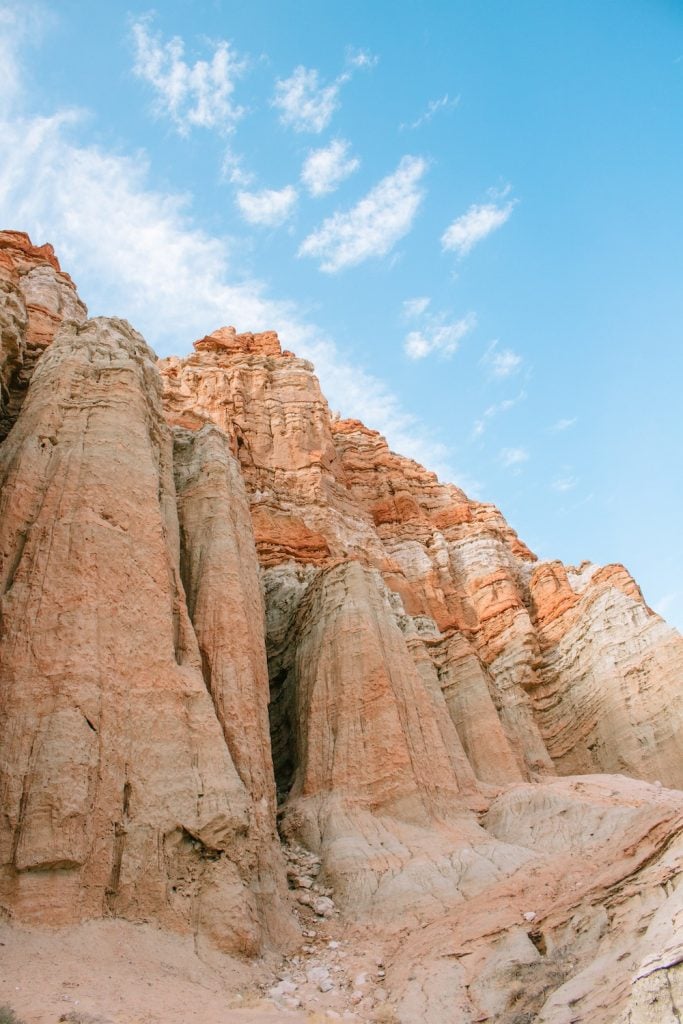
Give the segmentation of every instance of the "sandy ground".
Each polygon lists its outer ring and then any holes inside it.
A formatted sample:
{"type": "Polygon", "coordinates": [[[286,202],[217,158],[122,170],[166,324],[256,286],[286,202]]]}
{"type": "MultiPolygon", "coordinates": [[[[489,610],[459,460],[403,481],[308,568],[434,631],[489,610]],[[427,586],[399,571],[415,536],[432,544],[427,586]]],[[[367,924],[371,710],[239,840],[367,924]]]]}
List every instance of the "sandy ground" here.
{"type": "Polygon", "coordinates": [[[55,1024],[65,1015],[82,1014],[83,1024],[105,1024],[187,1024],[194,1019],[206,1024],[302,1024],[316,1018],[312,1013],[279,1009],[259,995],[258,983],[271,974],[262,967],[245,965],[208,951],[197,957],[192,939],[170,935],[147,925],[135,925],[121,921],[94,921],[72,928],[46,931],[0,924],[0,1006],[8,1004],[25,1024],[55,1024]]]}

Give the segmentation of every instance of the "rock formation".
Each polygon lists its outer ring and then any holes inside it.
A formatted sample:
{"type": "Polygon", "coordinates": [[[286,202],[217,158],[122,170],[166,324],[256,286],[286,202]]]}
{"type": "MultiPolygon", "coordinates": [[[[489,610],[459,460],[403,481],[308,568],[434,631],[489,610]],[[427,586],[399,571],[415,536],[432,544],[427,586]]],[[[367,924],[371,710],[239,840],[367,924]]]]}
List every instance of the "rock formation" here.
{"type": "Polygon", "coordinates": [[[332,418],[310,364],[281,351],[274,333],[240,335],[225,327],[196,343],[194,356],[160,361],[168,422],[196,428],[209,420],[229,436],[249,490],[255,537],[269,601],[277,607],[281,590],[290,609],[296,591],[300,599],[318,574],[344,560],[376,571],[376,585],[382,589],[419,670],[435,676],[473,771],[481,782],[500,782],[593,771],[621,772],[672,786],[683,786],[682,734],[683,694],[674,681],[680,680],[683,640],[647,607],[636,584],[622,566],[564,568],[559,562],[539,563],[494,507],[470,500],[459,488],[444,484],[413,461],[391,453],[381,435],[352,420],[332,418]],[[310,567],[306,586],[297,583],[310,567]]]}
{"type": "Polygon", "coordinates": [[[0,450],[0,505],[2,716],[0,898],[20,918],[57,923],[110,914],[137,920],[155,919],[170,928],[194,930],[224,949],[252,953],[260,948],[262,930],[277,929],[284,874],[274,836],[274,798],[267,725],[268,688],[257,567],[245,494],[221,434],[209,427],[192,438],[178,437],[178,497],[174,485],[173,437],[162,416],[159,379],[151,350],[124,321],[65,321],[35,369],[19,420],[0,450]],[[203,556],[222,558],[214,573],[201,571],[203,556]],[[251,628],[233,631],[239,611],[251,628]]]}
{"type": "MultiPolygon", "coordinates": [[[[310,364],[281,349],[276,333],[242,334],[227,326],[196,342],[194,355],[160,361],[125,321],[86,318],[85,310],[51,250],[11,231],[0,235],[0,417],[6,437],[0,449],[0,906],[17,921],[58,924],[108,916],[156,923],[239,956],[291,945],[297,930],[275,823],[300,864],[314,864],[320,880],[298,879],[300,903],[329,918],[335,903],[350,933],[383,945],[390,1010],[401,1023],[640,1024],[682,1012],[680,929],[683,786],[683,639],[649,608],[625,568],[539,562],[492,505],[481,504],[390,449],[378,432],[331,415],[310,364]]],[[[360,990],[357,1013],[373,1010],[360,990]]],[[[334,988],[327,967],[315,982],[334,988]]]]}
{"type": "Polygon", "coordinates": [[[27,235],[20,232],[6,231],[0,234],[0,440],[6,436],[21,407],[37,358],[52,340],[56,330],[63,320],[70,319],[82,323],[88,311],[79,298],[71,278],[62,271],[51,245],[33,246],[27,235]]]}

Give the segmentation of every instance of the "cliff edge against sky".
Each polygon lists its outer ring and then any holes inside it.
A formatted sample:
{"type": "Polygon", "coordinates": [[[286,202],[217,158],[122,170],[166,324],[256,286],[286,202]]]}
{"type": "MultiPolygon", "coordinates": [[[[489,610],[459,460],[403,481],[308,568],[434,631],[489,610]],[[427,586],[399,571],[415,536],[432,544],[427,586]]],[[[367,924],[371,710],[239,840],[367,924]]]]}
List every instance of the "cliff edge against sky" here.
{"type": "Polygon", "coordinates": [[[538,561],[493,505],[476,502],[409,459],[393,454],[377,431],[331,414],[310,363],[282,350],[276,333],[241,334],[226,326],[196,342],[193,355],[160,360],[126,321],[87,317],[86,309],[49,245],[37,247],[18,231],[0,235],[0,905],[11,924],[67,928],[116,919],[192,937],[195,947],[245,959],[284,955],[299,980],[271,990],[271,1001],[301,1013],[319,1006],[352,1019],[503,1024],[635,1024],[674,1020],[683,1009],[681,868],[683,808],[683,639],[649,608],[625,567],[538,561]],[[362,980],[327,965],[329,987],[305,965],[323,954],[302,932],[381,950],[378,978],[362,980]]]}

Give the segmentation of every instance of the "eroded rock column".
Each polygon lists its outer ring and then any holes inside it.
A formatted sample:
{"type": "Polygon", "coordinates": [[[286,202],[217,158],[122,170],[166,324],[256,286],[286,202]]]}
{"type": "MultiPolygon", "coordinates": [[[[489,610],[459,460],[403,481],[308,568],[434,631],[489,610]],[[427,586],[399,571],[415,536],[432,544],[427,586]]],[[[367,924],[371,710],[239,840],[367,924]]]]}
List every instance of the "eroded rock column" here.
{"type": "Polygon", "coordinates": [[[170,433],[161,414],[159,380],[151,350],[125,321],[99,320],[64,325],[37,365],[20,418],[0,450],[0,682],[0,903],[21,919],[59,923],[106,915],[157,921],[176,930],[192,932],[231,952],[254,953],[262,940],[254,882],[255,856],[249,842],[254,776],[240,778],[203,677],[200,652],[187,610],[179,569],[179,540],[170,433]]]}

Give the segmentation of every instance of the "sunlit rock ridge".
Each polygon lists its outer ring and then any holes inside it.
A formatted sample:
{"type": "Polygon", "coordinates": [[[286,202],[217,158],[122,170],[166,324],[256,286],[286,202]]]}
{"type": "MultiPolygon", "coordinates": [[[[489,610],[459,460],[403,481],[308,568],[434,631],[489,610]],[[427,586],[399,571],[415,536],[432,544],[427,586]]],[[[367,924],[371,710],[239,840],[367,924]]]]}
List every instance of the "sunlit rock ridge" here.
{"type": "Polygon", "coordinates": [[[379,432],[331,413],[310,363],[281,348],[276,332],[242,333],[225,326],[194,343],[193,355],[160,360],[123,319],[91,319],[51,248],[9,230],[0,237],[0,905],[12,921],[61,927],[100,917],[150,923],[239,957],[297,950],[303,920],[284,854],[300,845],[321,863],[315,891],[333,890],[335,909],[322,914],[383,949],[387,1018],[369,992],[352,1002],[354,1019],[497,1024],[669,1021],[683,1010],[681,854],[683,850],[683,638],[650,609],[625,567],[538,561],[494,506],[477,501],[389,448],[379,432]]]}

